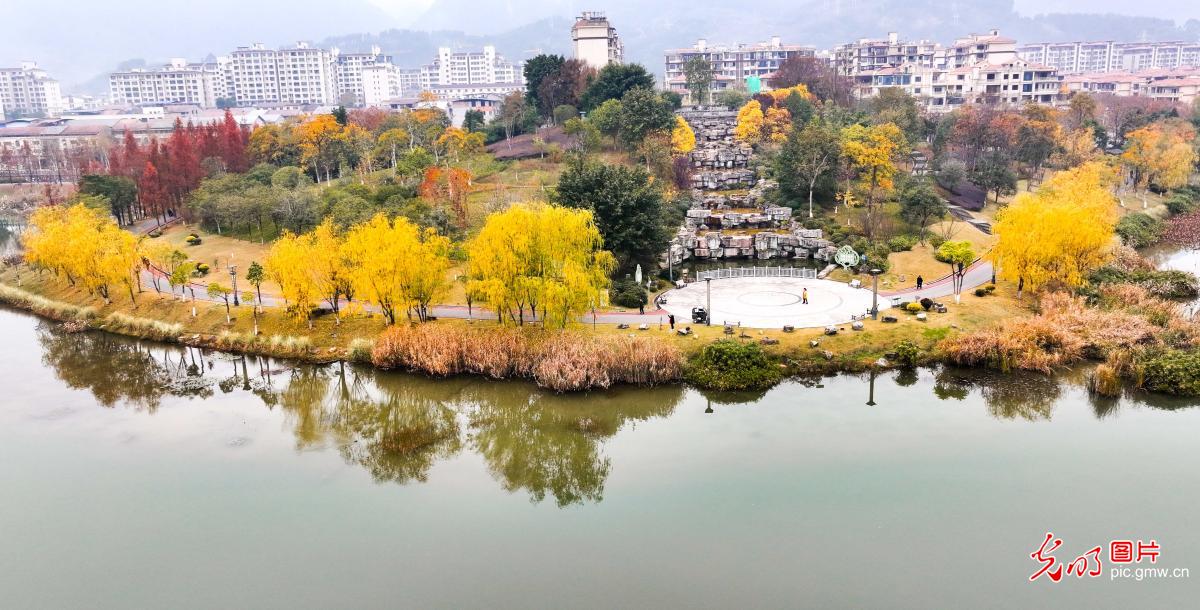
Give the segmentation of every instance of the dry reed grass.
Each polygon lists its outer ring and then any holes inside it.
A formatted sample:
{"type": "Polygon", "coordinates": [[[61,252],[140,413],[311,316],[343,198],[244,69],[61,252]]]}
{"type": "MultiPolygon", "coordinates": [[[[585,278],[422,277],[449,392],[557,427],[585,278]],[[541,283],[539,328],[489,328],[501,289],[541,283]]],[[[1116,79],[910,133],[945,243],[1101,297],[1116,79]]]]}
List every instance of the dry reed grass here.
{"type": "Polygon", "coordinates": [[[374,344],[371,361],[379,368],[408,370],[438,376],[445,376],[466,373],[483,375],[492,378],[529,378],[540,386],[560,392],[607,388],[620,383],[654,385],[678,380],[682,373],[682,356],[674,345],[652,339],[611,336],[599,336],[578,332],[547,333],[506,328],[471,328],[437,325],[416,325],[389,328],[374,344]]]}
{"type": "MultiPolygon", "coordinates": [[[[1056,368],[1088,359],[1104,360],[1118,353],[1137,353],[1158,345],[1176,346],[1196,343],[1200,330],[1194,322],[1184,318],[1178,305],[1150,296],[1143,288],[1125,284],[1115,284],[1101,288],[1098,306],[1090,307],[1083,298],[1064,292],[1047,292],[1038,302],[1039,315],[977,332],[948,338],[938,345],[942,355],[952,363],[967,366],[986,366],[1003,370],[1021,369],[1050,373],[1056,368]]],[[[1109,363],[1115,374],[1126,375],[1129,369],[1109,363]]]]}

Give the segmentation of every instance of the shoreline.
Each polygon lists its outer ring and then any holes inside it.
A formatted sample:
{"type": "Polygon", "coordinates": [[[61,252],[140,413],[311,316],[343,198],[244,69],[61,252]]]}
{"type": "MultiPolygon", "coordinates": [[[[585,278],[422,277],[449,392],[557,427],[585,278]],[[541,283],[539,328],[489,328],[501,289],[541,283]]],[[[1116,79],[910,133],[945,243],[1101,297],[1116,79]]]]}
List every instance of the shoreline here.
{"type": "MultiPolygon", "coordinates": [[[[261,330],[258,336],[239,328],[247,325],[246,307],[235,308],[232,324],[226,323],[224,305],[198,303],[198,317],[176,315],[174,320],[146,316],[147,309],[159,314],[190,310],[192,303],[145,290],[136,306],[118,296],[109,304],[81,304],[61,293],[79,290],[61,286],[52,291],[38,289],[44,278],[36,280],[26,277],[21,287],[12,284],[7,270],[0,279],[0,303],[54,322],[79,325],[78,330],[94,330],[127,337],[242,354],[290,359],[315,364],[326,364],[339,361],[368,364],[379,370],[387,370],[371,360],[370,347],[389,328],[369,312],[344,316],[339,326],[331,326],[331,314],[318,319],[315,328],[310,331],[297,322],[283,334],[261,330]]],[[[940,364],[944,361],[929,351],[936,342],[928,337],[934,329],[907,324],[880,325],[875,332],[852,332],[848,329],[838,337],[824,337],[822,329],[800,329],[786,336],[780,331],[745,329],[740,336],[725,336],[720,326],[698,328],[691,337],[678,337],[665,329],[638,332],[619,328],[614,324],[581,324],[571,331],[597,338],[629,337],[677,346],[682,364],[705,346],[725,338],[757,343],[768,336],[788,341],[788,345],[764,344],[764,349],[778,360],[784,378],[859,373],[897,368],[896,364],[882,359],[899,340],[914,340],[926,345],[916,365],[940,364]],[[837,353],[827,348],[838,347],[837,353]]],[[[550,332],[538,326],[501,326],[487,320],[437,320],[423,324],[470,329],[479,332],[511,332],[532,337],[550,332]]],[[[269,310],[258,315],[261,326],[278,328],[282,312],[269,310]]],[[[418,368],[408,370],[435,378],[444,376],[418,368]]],[[[661,385],[688,385],[681,376],[661,385]]],[[[503,378],[528,379],[516,373],[503,378]]],[[[466,373],[487,378],[496,378],[490,375],[466,373]]],[[[585,391],[604,388],[581,388],[585,391]]]]}

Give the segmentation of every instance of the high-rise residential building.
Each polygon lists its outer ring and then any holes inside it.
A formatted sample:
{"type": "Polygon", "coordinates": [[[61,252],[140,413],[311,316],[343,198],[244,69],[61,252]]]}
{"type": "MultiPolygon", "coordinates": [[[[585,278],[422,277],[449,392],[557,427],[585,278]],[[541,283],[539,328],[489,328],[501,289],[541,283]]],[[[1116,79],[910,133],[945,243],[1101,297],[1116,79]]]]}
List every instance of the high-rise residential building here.
{"type": "Polygon", "coordinates": [[[250,105],[262,103],[313,104],[331,104],[337,101],[337,80],[336,67],[333,54],[326,50],[313,47],[304,42],[299,42],[295,46],[278,49],[268,49],[261,44],[238,48],[230,54],[228,65],[228,79],[234,99],[238,105],[250,105]]]}
{"type": "Polygon", "coordinates": [[[495,46],[484,46],[481,51],[457,52],[448,47],[439,48],[438,55],[432,63],[422,67],[419,72],[416,92],[409,88],[409,74],[400,73],[401,87],[406,95],[414,95],[422,91],[430,91],[442,98],[464,91],[495,93],[501,94],[524,89],[523,65],[510,62],[496,52],[495,46]]]}
{"type": "Polygon", "coordinates": [[[448,47],[440,47],[435,61],[421,68],[420,83],[423,88],[430,88],[434,86],[480,84],[515,83],[523,83],[523,75],[521,65],[510,62],[496,52],[495,46],[484,46],[481,51],[455,51],[448,47]]]}
{"type": "Polygon", "coordinates": [[[110,73],[110,99],[113,104],[126,105],[181,103],[194,104],[205,108],[217,106],[217,101],[228,97],[226,66],[228,60],[223,58],[211,63],[190,63],[178,58],[161,67],[153,69],[136,69],[110,73]]]}
{"type": "Polygon", "coordinates": [[[572,36],[574,53],[573,57],[598,70],[609,64],[623,62],[623,47],[614,27],[610,23],[603,12],[587,11],[579,16],[572,28],[572,36]]]}
{"type": "Polygon", "coordinates": [[[1118,72],[1135,72],[1144,70],[1200,67],[1200,42],[1150,42],[1126,43],[1109,41],[1046,42],[1025,44],[1018,47],[1018,54],[1024,59],[1056,68],[1060,73],[1067,74],[1118,72]]]}
{"type": "Polygon", "coordinates": [[[815,57],[815,48],[808,46],[783,44],[777,35],[769,41],[752,44],[735,44],[730,46],[708,45],[706,40],[701,39],[693,47],[666,50],[665,55],[665,82],[668,89],[684,95],[688,94],[684,66],[692,58],[699,57],[707,60],[713,70],[714,78],[712,85],[712,92],[733,88],[746,88],[748,79],[756,78],[762,81],[772,76],[783,62],[792,57],[815,57]]]}
{"type": "Polygon", "coordinates": [[[64,109],[60,86],[57,80],[53,79],[33,62],[23,62],[19,68],[0,68],[0,105],[4,110],[5,115],[10,119],[20,116],[34,116],[51,117],[60,115],[64,109]]]}
{"type": "Polygon", "coordinates": [[[944,48],[936,44],[930,49],[925,43],[909,45],[890,35],[886,43],[889,49],[918,47],[921,51],[910,56],[907,52],[894,55],[870,51],[878,41],[862,41],[839,47],[835,52],[835,62],[840,72],[852,78],[856,97],[867,98],[876,95],[884,88],[899,88],[918,98],[927,109],[934,112],[949,111],[964,104],[1015,105],[1031,102],[1050,104],[1061,99],[1062,78],[1054,68],[1018,56],[1015,39],[1002,36],[995,29],[985,34],[973,34],[956,40],[953,45],[944,48]],[[881,62],[874,58],[885,57],[881,62]]]}
{"type": "Polygon", "coordinates": [[[399,95],[399,86],[398,69],[393,65],[391,56],[383,54],[379,46],[372,46],[368,53],[342,53],[336,48],[332,50],[336,67],[336,85],[339,102],[348,105],[375,105],[383,100],[399,95]],[[381,90],[385,91],[382,97],[378,96],[381,90]],[[367,102],[367,96],[376,102],[367,102]],[[369,97],[367,90],[369,86],[371,90],[369,97]]]}

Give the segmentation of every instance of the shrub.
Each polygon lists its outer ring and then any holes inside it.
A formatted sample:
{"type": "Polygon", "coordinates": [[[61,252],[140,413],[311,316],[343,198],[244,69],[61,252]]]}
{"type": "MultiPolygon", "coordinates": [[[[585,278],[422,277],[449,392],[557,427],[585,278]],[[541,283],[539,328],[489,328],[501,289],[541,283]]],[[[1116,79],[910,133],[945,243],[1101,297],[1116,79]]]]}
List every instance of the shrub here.
{"type": "Polygon", "coordinates": [[[1164,223],[1160,220],[1141,212],[1135,212],[1124,216],[1118,222],[1114,229],[1124,244],[1136,248],[1142,248],[1157,242],[1164,229],[1164,223]]]}
{"type": "Polygon", "coordinates": [[[748,390],[765,390],[777,384],[782,378],[782,373],[777,363],[757,343],[742,343],[732,339],[723,339],[707,345],[688,362],[684,372],[684,379],[700,388],[725,391],[748,390]]]}
{"type": "Polygon", "coordinates": [[[197,277],[201,277],[207,275],[210,271],[210,266],[205,263],[197,263],[194,270],[193,275],[197,277]]]}
{"type": "Polygon", "coordinates": [[[889,239],[887,243],[888,247],[891,252],[899,252],[911,250],[919,241],[917,237],[909,235],[901,235],[889,239]]]}
{"type": "Polygon", "coordinates": [[[1200,296],[1200,282],[1195,275],[1184,271],[1172,270],[1137,269],[1129,271],[1113,266],[1107,266],[1094,271],[1088,278],[1093,285],[1131,284],[1143,288],[1152,296],[1163,299],[1176,300],[1191,300],[1200,296]]]}
{"type": "Polygon", "coordinates": [[[938,248],[947,240],[939,235],[934,234],[929,236],[928,236],[927,240],[931,247],[936,250],[938,248]]]}
{"type": "Polygon", "coordinates": [[[981,287],[974,290],[974,295],[977,297],[984,297],[988,295],[989,291],[981,287]]]}
{"type": "Polygon", "coordinates": [[[1182,396],[1200,396],[1200,351],[1187,351],[1171,350],[1151,358],[1142,365],[1143,387],[1152,391],[1182,396]]]}
{"type": "Polygon", "coordinates": [[[648,296],[645,289],[640,285],[631,279],[623,279],[613,282],[609,292],[610,302],[618,306],[631,309],[643,306],[648,303],[648,296]]]}
{"type": "Polygon", "coordinates": [[[203,242],[200,237],[194,234],[189,234],[186,239],[186,243],[189,245],[198,245],[203,242]]]}
{"type": "Polygon", "coordinates": [[[934,301],[927,297],[925,297],[920,299],[919,303],[925,311],[929,311],[932,307],[934,305],[934,301]]]}
{"type": "Polygon", "coordinates": [[[894,351],[895,356],[894,358],[897,363],[903,366],[913,366],[917,364],[920,354],[920,348],[914,343],[909,340],[903,340],[895,346],[894,351]]]}
{"type": "Polygon", "coordinates": [[[918,302],[910,302],[904,305],[904,309],[910,313],[915,313],[923,311],[925,308],[918,302]]]}
{"type": "Polygon", "coordinates": [[[1173,215],[1179,215],[1188,213],[1197,209],[1198,205],[1196,199],[1184,192],[1178,192],[1166,201],[1166,206],[1169,212],[1173,215]]]}

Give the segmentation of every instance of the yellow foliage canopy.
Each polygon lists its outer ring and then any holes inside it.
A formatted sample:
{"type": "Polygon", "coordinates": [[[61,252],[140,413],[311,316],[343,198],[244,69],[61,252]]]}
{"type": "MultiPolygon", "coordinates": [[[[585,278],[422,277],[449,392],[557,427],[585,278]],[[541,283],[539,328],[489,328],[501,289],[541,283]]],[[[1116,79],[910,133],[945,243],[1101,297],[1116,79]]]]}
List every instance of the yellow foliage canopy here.
{"type": "Polygon", "coordinates": [[[480,234],[468,244],[468,294],[488,303],[502,322],[506,314],[511,321],[523,323],[527,312],[535,318],[540,311],[546,324],[564,327],[576,320],[583,313],[604,303],[609,282],[608,275],[616,264],[612,254],[602,249],[602,239],[593,219],[591,211],[540,204],[519,204],[489,216],[480,234]]]}
{"type": "Polygon", "coordinates": [[[754,144],[761,141],[765,118],[759,101],[751,99],[738,112],[735,130],[735,138],[747,144],[754,144]]]}
{"type": "Polygon", "coordinates": [[[683,117],[676,115],[676,125],[671,134],[671,141],[672,151],[676,154],[683,155],[691,152],[696,147],[696,140],[694,132],[683,117]]]}
{"type": "Polygon", "coordinates": [[[404,310],[411,320],[414,312],[422,322],[428,318],[430,305],[445,294],[449,284],[447,274],[451,264],[449,257],[451,245],[449,238],[440,235],[433,229],[423,230],[403,217],[390,220],[383,214],[378,214],[369,221],[354,227],[346,235],[344,248],[349,276],[357,294],[379,306],[388,322],[394,325],[399,310],[404,310]]]}
{"type": "Polygon", "coordinates": [[[1125,135],[1128,143],[1121,160],[1129,167],[1135,186],[1145,188],[1152,184],[1165,188],[1176,188],[1186,185],[1197,158],[1193,145],[1196,135],[1195,130],[1187,123],[1180,121],[1173,121],[1152,124],[1125,135]]]}
{"type": "Polygon", "coordinates": [[[24,237],[26,262],[36,267],[48,270],[58,276],[65,277],[70,284],[80,283],[93,294],[98,294],[107,302],[110,298],[110,288],[115,285],[127,287],[131,301],[134,297],[134,287],[139,284],[138,276],[141,259],[138,239],[130,233],[119,228],[111,217],[99,211],[79,204],[70,207],[48,206],[38,208],[31,216],[29,222],[30,231],[24,237]]]}
{"type": "Polygon", "coordinates": [[[1076,287],[1083,284],[1088,273],[1107,261],[1117,217],[1116,200],[1111,190],[1116,178],[1112,169],[1099,162],[1092,162],[1052,176],[1037,193],[1023,193],[998,213],[994,231],[1000,240],[988,256],[996,264],[999,277],[1014,281],[1022,281],[1034,290],[1053,281],[1076,287]]]}

